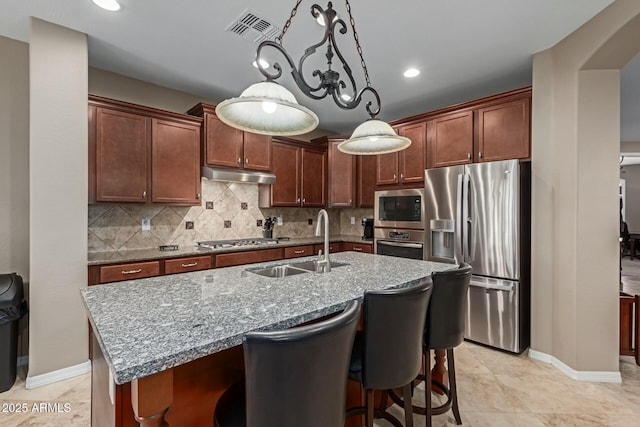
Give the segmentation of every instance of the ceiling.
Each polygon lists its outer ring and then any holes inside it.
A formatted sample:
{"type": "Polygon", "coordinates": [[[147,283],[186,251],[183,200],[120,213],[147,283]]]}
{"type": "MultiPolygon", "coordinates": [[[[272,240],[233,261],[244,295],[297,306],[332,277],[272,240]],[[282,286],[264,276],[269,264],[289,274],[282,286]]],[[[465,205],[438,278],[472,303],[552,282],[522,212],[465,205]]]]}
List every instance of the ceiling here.
{"type": "MultiPolygon", "coordinates": [[[[393,120],[531,84],[532,54],[551,47],[610,4],[614,0],[403,0],[400,5],[379,1],[352,0],[352,10],[373,86],[378,90],[382,100],[381,119],[393,120]],[[401,73],[410,66],[420,69],[422,74],[413,79],[405,79],[401,73]]],[[[237,1],[192,0],[187,2],[162,0],[119,0],[123,8],[118,12],[108,12],[97,7],[89,0],[3,0],[0,18],[0,35],[29,42],[29,15],[86,33],[89,37],[89,61],[92,66],[219,101],[237,95],[249,85],[262,79],[260,73],[251,65],[257,45],[225,30],[246,8],[281,28],[296,1],[241,0],[237,1]]],[[[281,83],[294,92],[299,101],[317,113],[320,119],[320,127],[338,133],[348,133],[367,116],[363,105],[354,111],[340,110],[329,100],[313,101],[299,93],[286,67],[281,83]]],[[[310,17],[311,1],[303,3],[282,43],[296,61],[306,47],[321,39],[323,28],[310,17]]],[[[363,79],[350,28],[347,35],[337,35],[338,43],[361,86],[363,79]]],[[[623,136],[640,142],[640,120],[636,120],[630,133],[623,129],[623,136]]],[[[319,68],[326,52],[322,49],[316,53],[316,61],[304,69],[319,68]]],[[[334,5],[340,17],[347,18],[344,2],[337,0],[334,5]]],[[[271,60],[275,59],[285,66],[285,61],[271,52],[271,60]]]]}

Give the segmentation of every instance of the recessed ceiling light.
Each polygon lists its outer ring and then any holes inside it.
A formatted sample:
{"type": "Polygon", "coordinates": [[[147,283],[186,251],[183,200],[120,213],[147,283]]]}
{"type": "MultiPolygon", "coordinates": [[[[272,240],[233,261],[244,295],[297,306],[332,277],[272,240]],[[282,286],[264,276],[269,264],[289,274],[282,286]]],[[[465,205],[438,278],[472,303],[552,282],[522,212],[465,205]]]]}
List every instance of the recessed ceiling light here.
{"type": "Polygon", "coordinates": [[[117,0],[93,0],[94,4],[106,10],[111,11],[116,11],[120,10],[121,7],[117,0]]]}
{"type": "MultiPolygon", "coordinates": [[[[259,59],[260,65],[265,69],[269,68],[270,64],[265,60],[263,59],[259,59]]],[[[258,68],[258,65],[256,61],[254,60],[252,63],[252,65],[256,68],[258,68]]]]}
{"type": "Polygon", "coordinates": [[[415,68],[409,68],[403,73],[404,77],[411,78],[418,76],[420,74],[420,70],[419,70],[415,68]]]}

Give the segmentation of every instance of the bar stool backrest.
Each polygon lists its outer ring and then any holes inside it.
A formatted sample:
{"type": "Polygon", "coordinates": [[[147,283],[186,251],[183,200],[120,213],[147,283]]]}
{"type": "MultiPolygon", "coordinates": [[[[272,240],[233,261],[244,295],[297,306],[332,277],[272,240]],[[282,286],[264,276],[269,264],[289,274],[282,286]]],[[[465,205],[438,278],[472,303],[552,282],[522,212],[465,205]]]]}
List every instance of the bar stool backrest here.
{"type": "Polygon", "coordinates": [[[419,373],[421,364],[422,344],[422,336],[432,287],[431,280],[427,278],[419,284],[406,288],[378,291],[365,291],[364,306],[364,342],[362,378],[365,389],[389,389],[403,386],[411,382],[419,373]]]}
{"type": "Polygon", "coordinates": [[[246,334],[244,346],[246,381],[246,397],[247,427],[340,427],[344,425],[347,377],[351,351],[360,315],[360,302],[353,302],[340,314],[327,320],[306,326],[276,332],[255,332],[246,334]]]}
{"type": "Polygon", "coordinates": [[[461,344],[464,338],[465,326],[465,314],[468,290],[472,272],[470,264],[463,264],[458,269],[441,272],[432,273],[433,287],[431,300],[427,315],[427,319],[424,332],[424,344],[427,349],[446,349],[453,348],[461,344]]]}

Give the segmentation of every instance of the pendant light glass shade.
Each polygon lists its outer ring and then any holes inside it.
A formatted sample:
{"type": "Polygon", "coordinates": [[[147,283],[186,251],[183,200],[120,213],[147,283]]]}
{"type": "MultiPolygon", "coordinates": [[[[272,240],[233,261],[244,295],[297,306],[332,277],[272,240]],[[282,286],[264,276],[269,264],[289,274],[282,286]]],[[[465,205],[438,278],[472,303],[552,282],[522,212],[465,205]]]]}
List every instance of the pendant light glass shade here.
{"type": "Polygon", "coordinates": [[[411,139],[397,135],[391,126],[385,122],[375,119],[371,119],[366,121],[357,127],[349,139],[338,144],[338,150],[346,154],[359,155],[373,155],[391,153],[405,149],[411,145],[411,139]]]}
{"type": "Polygon", "coordinates": [[[298,135],[310,132],[316,128],[319,122],[317,115],[307,108],[298,104],[293,94],[285,88],[274,82],[266,81],[251,85],[238,97],[225,100],[216,106],[216,116],[225,123],[235,128],[258,134],[271,135],[298,135]]]}

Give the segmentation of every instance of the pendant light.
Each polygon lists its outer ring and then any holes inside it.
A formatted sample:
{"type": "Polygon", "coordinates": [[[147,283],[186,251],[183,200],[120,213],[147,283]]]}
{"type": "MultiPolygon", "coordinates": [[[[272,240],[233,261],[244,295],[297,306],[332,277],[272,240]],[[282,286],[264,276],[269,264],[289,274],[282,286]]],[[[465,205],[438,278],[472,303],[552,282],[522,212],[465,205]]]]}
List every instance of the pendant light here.
{"type": "Polygon", "coordinates": [[[308,133],[317,127],[319,120],[312,111],[298,103],[292,93],[275,82],[282,74],[282,68],[277,62],[272,65],[274,72],[269,72],[261,59],[261,52],[266,48],[272,48],[282,54],[291,69],[291,74],[296,84],[303,94],[312,99],[319,100],[329,96],[341,109],[354,109],[359,106],[364,96],[373,97],[373,101],[366,101],[365,108],[371,118],[357,127],[350,139],[342,142],[338,147],[340,151],[351,154],[378,154],[394,152],[407,148],[412,142],[407,138],[398,136],[388,124],[376,119],[381,109],[381,102],[378,93],[371,85],[351,10],[349,0],[345,1],[350,23],[367,86],[358,89],[350,67],[346,62],[336,42],[335,35],[336,30],[343,35],[347,32],[347,23],[338,17],[331,1],[325,10],[316,4],[312,5],[311,14],[315,21],[325,22],[325,30],[322,40],[306,49],[297,66],[282,44],[282,40],[292,21],[302,0],[297,1],[279,36],[273,41],[269,40],[261,42],[257,48],[255,64],[266,80],[249,87],[238,97],[223,101],[216,108],[216,114],[222,121],[231,126],[242,130],[260,134],[290,136],[308,133]],[[310,85],[301,72],[305,60],[320,48],[326,46],[327,69],[323,71],[317,69],[311,74],[319,80],[310,85]],[[341,78],[340,73],[332,69],[334,61],[339,64],[346,74],[346,78],[341,78]],[[374,100],[377,107],[371,108],[374,100]]]}

